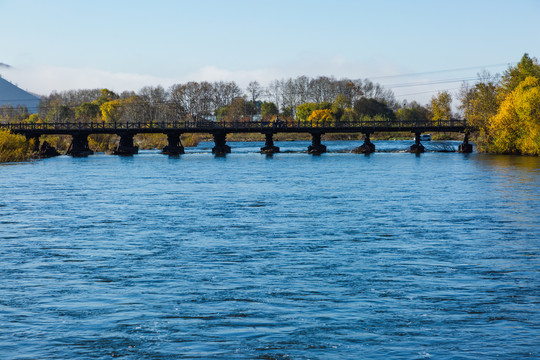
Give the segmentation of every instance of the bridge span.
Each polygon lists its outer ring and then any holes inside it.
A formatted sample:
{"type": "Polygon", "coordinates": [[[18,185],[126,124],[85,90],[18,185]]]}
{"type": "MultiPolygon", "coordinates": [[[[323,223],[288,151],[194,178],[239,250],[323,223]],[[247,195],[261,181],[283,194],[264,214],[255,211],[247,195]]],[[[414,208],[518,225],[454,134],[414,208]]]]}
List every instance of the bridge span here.
{"type": "Polygon", "coordinates": [[[166,122],[101,122],[27,123],[21,122],[4,124],[0,124],[0,128],[22,135],[29,139],[34,139],[39,147],[39,138],[44,135],[69,135],[73,138],[67,154],[74,156],[86,156],[93,153],[88,144],[88,136],[92,134],[116,134],[121,138],[114,154],[127,155],[139,152],[133,141],[134,135],[142,133],[162,133],[167,136],[168,142],[162,152],[166,154],[184,154],[184,148],[180,140],[180,136],[185,133],[207,133],[213,135],[215,146],[211,151],[215,154],[224,154],[232,152],[226,141],[227,134],[234,133],[260,133],[265,135],[265,146],[261,149],[261,153],[272,153],[279,152],[279,148],[274,145],[273,136],[278,133],[309,133],[312,137],[312,143],[308,148],[308,153],[319,154],[326,152],[326,146],[321,143],[321,136],[327,133],[359,133],[364,134],[364,143],[357,150],[363,153],[370,153],[375,151],[375,146],[370,140],[370,135],[377,132],[409,132],[415,134],[415,143],[411,147],[411,152],[423,152],[424,149],[420,141],[420,134],[430,132],[459,132],[465,134],[464,141],[459,148],[459,152],[472,152],[472,145],[468,143],[469,132],[471,128],[467,126],[466,120],[451,119],[438,121],[409,121],[391,120],[357,121],[351,122],[333,121],[329,122],[283,121],[279,120],[274,122],[256,121],[221,121],[193,120],[166,122]]]}

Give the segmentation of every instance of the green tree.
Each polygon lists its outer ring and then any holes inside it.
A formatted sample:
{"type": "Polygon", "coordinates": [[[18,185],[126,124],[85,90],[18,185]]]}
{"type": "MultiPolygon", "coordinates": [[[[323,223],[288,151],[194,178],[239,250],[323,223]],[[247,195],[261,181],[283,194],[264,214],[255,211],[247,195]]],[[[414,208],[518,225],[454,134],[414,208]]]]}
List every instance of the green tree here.
{"type": "Polygon", "coordinates": [[[498,90],[498,85],[495,79],[488,74],[484,74],[476,85],[472,88],[465,85],[460,92],[461,102],[459,108],[462,112],[470,127],[477,129],[474,139],[476,145],[480,151],[487,150],[485,147],[489,141],[489,119],[496,115],[499,109],[498,90]]]}
{"type": "Polygon", "coordinates": [[[279,113],[278,107],[277,107],[275,103],[271,102],[263,102],[261,105],[261,115],[264,117],[270,115],[278,115],[279,113]]]}
{"type": "Polygon", "coordinates": [[[335,99],[333,103],[332,104],[331,108],[333,116],[336,120],[340,120],[342,117],[345,111],[345,109],[349,108],[351,104],[350,99],[349,99],[344,95],[340,93],[335,99]]]}
{"type": "Polygon", "coordinates": [[[511,92],[518,87],[520,83],[528,77],[534,77],[540,80],[540,66],[536,58],[531,58],[526,52],[522,58],[520,62],[515,66],[511,67],[507,70],[505,72],[502,78],[501,84],[501,88],[500,92],[503,97],[511,92]]]}
{"type": "Polygon", "coordinates": [[[354,109],[358,116],[367,116],[374,117],[378,115],[391,120],[395,119],[395,115],[393,111],[384,103],[375,99],[371,98],[362,97],[362,98],[354,102],[354,109]]]}
{"type": "Polygon", "coordinates": [[[406,106],[398,110],[396,115],[398,119],[409,122],[420,121],[427,121],[429,117],[429,110],[425,107],[413,101],[406,106]]]}
{"type": "Polygon", "coordinates": [[[82,121],[96,121],[98,116],[100,115],[100,108],[97,104],[93,103],[85,102],[75,109],[75,116],[77,120],[82,121]]]}

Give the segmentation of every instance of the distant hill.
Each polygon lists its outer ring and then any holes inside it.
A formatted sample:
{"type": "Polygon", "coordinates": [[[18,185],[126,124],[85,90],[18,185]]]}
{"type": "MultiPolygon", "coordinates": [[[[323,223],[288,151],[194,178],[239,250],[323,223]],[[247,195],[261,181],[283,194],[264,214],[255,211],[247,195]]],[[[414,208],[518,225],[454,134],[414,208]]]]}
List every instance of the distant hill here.
{"type": "Polygon", "coordinates": [[[0,75],[0,107],[4,105],[10,105],[16,108],[19,105],[27,107],[29,113],[35,113],[38,111],[38,107],[40,100],[38,97],[20,88],[8,81],[3,79],[0,75]]]}

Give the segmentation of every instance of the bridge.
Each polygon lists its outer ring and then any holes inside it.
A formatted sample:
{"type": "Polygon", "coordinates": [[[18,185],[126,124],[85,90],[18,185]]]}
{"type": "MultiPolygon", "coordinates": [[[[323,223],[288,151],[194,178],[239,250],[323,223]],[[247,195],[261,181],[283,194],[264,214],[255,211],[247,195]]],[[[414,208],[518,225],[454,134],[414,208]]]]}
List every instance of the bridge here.
{"type": "Polygon", "coordinates": [[[370,135],[377,132],[409,132],[415,134],[415,142],[409,151],[418,153],[425,151],[420,141],[420,134],[428,132],[459,132],[465,134],[464,141],[459,148],[460,152],[472,152],[472,145],[468,143],[469,129],[465,120],[415,121],[389,120],[357,121],[319,121],[315,122],[290,120],[285,121],[279,120],[271,122],[265,121],[212,121],[199,119],[192,120],[165,122],[101,122],[27,123],[21,122],[4,124],[0,124],[0,128],[22,135],[29,139],[35,139],[37,147],[41,135],[69,135],[73,138],[67,154],[74,156],[86,156],[93,153],[88,144],[88,136],[92,134],[117,134],[120,138],[115,154],[123,155],[136,154],[138,150],[133,141],[134,135],[142,133],[162,133],[167,135],[168,145],[163,149],[163,153],[174,155],[184,153],[184,148],[180,140],[180,136],[185,133],[207,133],[213,136],[215,144],[211,152],[215,154],[225,154],[231,152],[231,148],[226,143],[226,135],[232,133],[260,133],[265,135],[265,146],[261,149],[261,153],[272,153],[279,152],[279,148],[274,145],[273,136],[278,133],[309,133],[312,137],[312,143],[308,148],[308,153],[319,154],[326,152],[326,146],[321,143],[321,135],[328,133],[359,133],[364,134],[364,143],[358,148],[358,152],[365,153],[371,153],[375,151],[375,146],[370,140],[370,135]]]}

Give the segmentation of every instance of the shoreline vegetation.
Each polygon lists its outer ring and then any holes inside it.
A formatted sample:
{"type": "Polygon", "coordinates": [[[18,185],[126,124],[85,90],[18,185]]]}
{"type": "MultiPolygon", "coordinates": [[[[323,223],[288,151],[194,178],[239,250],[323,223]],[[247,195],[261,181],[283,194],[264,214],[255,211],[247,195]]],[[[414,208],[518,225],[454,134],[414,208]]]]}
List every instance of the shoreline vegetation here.
{"type": "MultiPolygon", "coordinates": [[[[424,106],[414,102],[398,103],[392,92],[369,80],[336,79],[327,77],[309,78],[303,75],[295,79],[274,80],[266,89],[255,81],[250,83],[244,93],[235,82],[192,82],[174,85],[168,91],[161,87],[144,87],[138,92],[115,93],[107,89],[75,90],[60,93],[54,92],[42,98],[38,113],[30,115],[24,107],[0,106],[0,123],[20,122],[33,123],[94,122],[129,122],[170,121],[186,118],[199,118],[224,121],[243,121],[254,115],[271,122],[279,118],[302,122],[331,124],[340,121],[374,120],[437,121],[463,116],[475,131],[470,138],[479,152],[540,156],[540,66],[537,59],[524,54],[517,66],[511,66],[502,75],[480,74],[474,87],[464,82],[458,96],[460,114],[452,114],[452,95],[445,90],[433,96],[430,103],[424,106]]],[[[23,161],[41,157],[44,151],[23,136],[0,130],[0,163],[23,161]]],[[[90,149],[99,152],[112,152],[118,144],[119,136],[110,134],[91,134],[88,139],[90,149]]],[[[135,145],[142,149],[159,149],[167,146],[167,137],[163,134],[137,134],[134,139],[135,145]]],[[[40,143],[47,143],[49,154],[54,154],[54,149],[66,153],[71,141],[71,136],[41,136],[40,143]]],[[[184,147],[196,146],[200,141],[213,141],[211,134],[182,134],[181,141],[184,147]]],[[[411,133],[374,133],[370,140],[407,140],[412,138],[411,133]]],[[[229,134],[226,141],[264,141],[264,134],[229,134]]],[[[277,133],[273,141],[310,140],[310,134],[277,133]]],[[[322,140],[363,140],[363,134],[326,134],[322,140]]],[[[462,140],[463,134],[432,134],[433,140],[462,140]]]]}
{"type": "Polygon", "coordinates": [[[32,150],[34,147],[34,140],[27,140],[24,136],[15,134],[4,130],[0,130],[0,163],[15,162],[23,162],[35,158],[37,154],[32,150]]]}

